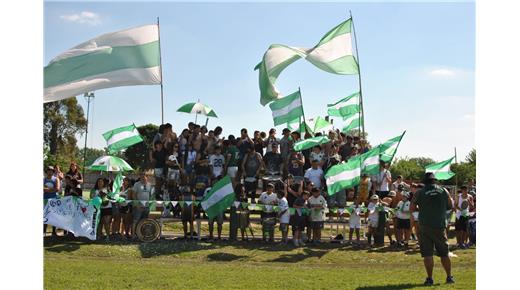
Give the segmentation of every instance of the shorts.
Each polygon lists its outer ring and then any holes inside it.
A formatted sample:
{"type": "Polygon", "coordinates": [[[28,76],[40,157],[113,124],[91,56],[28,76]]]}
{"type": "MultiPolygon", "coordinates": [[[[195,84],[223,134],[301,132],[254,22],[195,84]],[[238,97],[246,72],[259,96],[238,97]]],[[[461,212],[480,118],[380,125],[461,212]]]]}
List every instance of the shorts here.
{"type": "Polygon", "coordinates": [[[342,190],[338,192],[331,196],[328,196],[327,204],[329,208],[345,208],[347,199],[346,192],[345,190],[342,190]]]}
{"type": "Polygon", "coordinates": [[[323,229],[324,225],[324,222],[322,221],[311,221],[311,228],[314,230],[319,230],[323,229]]]}
{"type": "Polygon", "coordinates": [[[244,184],[246,192],[250,192],[255,191],[256,194],[256,190],[258,185],[257,186],[257,181],[251,182],[246,181],[245,183],[244,181],[244,184]]]}
{"type": "Polygon", "coordinates": [[[182,222],[192,221],[193,219],[193,205],[187,205],[185,204],[182,208],[181,218],[182,222]]]}
{"type": "Polygon", "coordinates": [[[284,232],[288,231],[288,224],[286,223],[280,223],[279,228],[280,231],[284,232]]]}
{"type": "Polygon", "coordinates": [[[377,228],[379,223],[378,224],[378,220],[370,219],[368,221],[369,226],[375,228],[377,228]]]}
{"type": "Polygon", "coordinates": [[[380,199],[384,199],[383,198],[388,196],[389,195],[389,191],[376,191],[376,195],[378,195],[380,199]]]}
{"type": "Polygon", "coordinates": [[[164,172],[163,168],[155,168],[154,171],[154,176],[157,177],[164,177],[164,172]]]}
{"type": "Polygon", "coordinates": [[[360,229],[361,227],[361,218],[358,216],[350,216],[349,221],[349,228],[354,229],[352,228],[360,229]]]}
{"type": "Polygon", "coordinates": [[[131,205],[128,205],[124,206],[120,206],[119,209],[119,213],[122,214],[127,214],[131,213],[131,205]]]}
{"type": "Polygon", "coordinates": [[[292,215],[290,219],[290,223],[292,227],[292,230],[293,232],[299,230],[303,231],[305,229],[306,223],[306,216],[295,214],[293,215],[292,215]]]}
{"type": "Polygon", "coordinates": [[[449,251],[449,247],[448,240],[446,236],[446,232],[444,228],[432,228],[428,226],[424,225],[420,225],[419,235],[420,239],[420,251],[422,257],[429,257],[433,256],[434,247],[435,248],[437,256],[442,257],[448,257],[449,251]]]}
{"type": "Polygon", "coordinates": [[[185,171],[187,175],[188,175],[192,174],[194,166],[194,162],[190,163],[192,164],[187,164],[185,168],[185,171]]]}
{"type": "Polygon", "coordinates": [[[149,212],[149,208],[147,207],[133,207],[132,213],[133,215],[133,221],[136,222],[140,221],[140,220],[148,218],[149,212]]]}
{"type": "Polygon", "coordinates": [[[212,224],[212,222],[213,224],[216,220],[217,224],[222,225],[224,221],[224,213],[221,213],[216,216],[210,219],[208,219],[208,222],[212,224]]]}
{"type": "Polygon", "coordinates": [[[111,216],[112,214],[112,208],[101,208],[101,217],[107,216],[111,216]]]}
{"type": "Polygon", "coordinates": [[[236,166],[229,166],[227,170],[227,174],[232,178],[236,178],[238,170],[238,167],[236,166]]]}
{"type": "Polygon", "coordinates": [[[410,223],[410,219],[403,219],[397,218],[397,223],[396,228],[399,229],[404,229],[409,230],[411,228],[410,223]]]}
{"type": "Polygon", "coordinates": [[[467,232],[468,219],[470,218],[466,217],[460,216],[457,220],[456,218],[455,226],[455,230],[458,231],[462,231],[467,232]]]}

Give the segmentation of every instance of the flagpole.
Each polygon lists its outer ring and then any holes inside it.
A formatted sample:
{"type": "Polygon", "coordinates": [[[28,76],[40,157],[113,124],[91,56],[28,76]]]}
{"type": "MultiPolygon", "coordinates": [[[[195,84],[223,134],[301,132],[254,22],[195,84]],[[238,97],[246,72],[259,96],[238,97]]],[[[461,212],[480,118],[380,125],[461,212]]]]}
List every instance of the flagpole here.
{"type": "MultiPolygon", "coordinates": [[[[459,175],[455,174],[455,196],[456,196],[458,184],[458,176],[459,175]]],[[[458,163],[457,158],[457,154],[456,147],[454,147],[455,157],[455,161],[456,165],[458,163]]]]}
{"type": "MultiPolygon", "coordinates": [[[[301,94],[301,90],[300,87],[298,88],[300,99],[300,100],[302,108],[303,121],[305,132],[306,133],[307,133],[306,118],[305,120],[304,108],[301,94]]],[[[302,140],[304,139],[303,137],[302,140]]],[[[300,125],[301,127],[301,124],[300,125]]]]}
{"type": "Polygon", "coordinates": [[[406,129],[401,136],[401,138],[400,138],[396,147],[396,149],[389,163],[391,164],[393,160],[393,158],[394,158],[397,151],[397,149],[398,149],[402,139],[404,136],[406,132],[406,129]]]}
{"type": "Polygon", "coordinates": [[[363,102],[362,95],[361,74],[358,50],[357,43],[357,39],[355,31],[354,23],[351,11],[349,10],[351,22],[352,22],[352,32],[354,36],[355,47],[356,53],[356,59],[358,66],[358,74],[359,90],[359,94],[360,96],[359,101],[361,109],[359,113],[360,117],[361,125],[363,134],[363,138],[365,137],[364,116],[363,102]]]}
{"type": "Polygon", "coordinates": [[[86,120],[85,135],[85,139],[83,157],[83,167],[82,174],[84,181],[85,179],[86,159],[86,152],[88,133],[89,115],[89,111],[91,99],[92,98],[96,97],[95,96],[93,92],[87,92],[89,93],[85,93],[84,96],[87,100],[87,115],[86,120]]]}
{"type": "Polygon", "coordinates": [[[160,75],[161,80],[160,84],[161,92],[161,124],[164,124],[164,115],[163,96],[163,83],[162,66],[161,49],[160,34],[160,30],[159,17],[157,17],[158,38],[159,55],[160,75]]]}

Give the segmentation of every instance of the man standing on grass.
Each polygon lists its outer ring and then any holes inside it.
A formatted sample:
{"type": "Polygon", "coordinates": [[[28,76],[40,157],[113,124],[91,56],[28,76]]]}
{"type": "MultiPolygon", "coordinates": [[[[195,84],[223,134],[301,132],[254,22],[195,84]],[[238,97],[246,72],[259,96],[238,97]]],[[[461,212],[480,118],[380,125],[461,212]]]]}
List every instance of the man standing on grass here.
{"type": "Polygon", "coordinates": [[[433,281],[432,274],[434,265],[433,254],[434,247],[441,260],[442,265],[447,275],[446,283],[450,284],[455,282],[451,273],[451,261],[449,257],[449,248],[448,241],[445,230],[446,226],[446,210],[453,208],[453,201],[448,192],[443,188],[436,184],[436,179],[434,173],[426,173],[424,179],[425,187],[419,190],[414,194],[411,206],[411,212],[417,211],[417,205],[419,208],[419,220],[420,228],[419,232],[420,240],[420,251],[423,258],[425,268],[428,276],[423,284],[427,286],[433,285],[433,281]]]}

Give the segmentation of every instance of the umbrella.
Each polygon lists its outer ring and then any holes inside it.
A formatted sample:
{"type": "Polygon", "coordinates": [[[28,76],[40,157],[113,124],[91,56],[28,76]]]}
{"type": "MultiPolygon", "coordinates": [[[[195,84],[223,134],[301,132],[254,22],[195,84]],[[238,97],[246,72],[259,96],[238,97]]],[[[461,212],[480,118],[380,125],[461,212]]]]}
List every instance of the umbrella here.
{"type": "Polygon", "coordinates": [[[213,117],[218,118],[214,110],[210,107],[206,105],[199,102],[195,103],[188,103],[180,107],[177,111],[192,114],[196,114],[196,119],[198,114],[204,115],[208,117],[213,117]]]}
{"type": "Polygon", "coordinates": [[[126,161],[120,158],[112,156],[103,156],[98,158],[97,158],[88,169],[90,170],[97,171],[109,171],[113,172],[126,171],[132,171],[133,169],[126,161]]]}
{"type": "Polygon", "coordinates": [[[318,145],[323,144],[330,142],[329,138],[326,136],[320,136],[311,138],[299,141],[294,144],[294,150],[296,151],[300,151],[311,148],[318,145]]]}

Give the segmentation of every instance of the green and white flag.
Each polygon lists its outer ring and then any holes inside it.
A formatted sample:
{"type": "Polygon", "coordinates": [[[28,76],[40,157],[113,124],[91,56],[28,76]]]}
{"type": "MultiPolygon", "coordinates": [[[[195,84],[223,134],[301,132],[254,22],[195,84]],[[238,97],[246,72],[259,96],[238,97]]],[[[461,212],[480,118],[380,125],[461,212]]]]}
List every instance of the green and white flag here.
{"type": "Polygon", "coordinates": [[[44,102],[50,102],[76,96],[84,93],[101,89],[121,86],[144,85],[161,84],[158,25],[147,25],[102,35],[78,45],[57,56],[44,69],[44,102]]]}
{"type": "Polygon", "coordinates": [[[357,113],[354,113],[350,115],[345,117],[344,118],[344,125],[342,129],[342,132],[348,133],[349,131],[356,130],[356,131],[360,130],[361,125],[362,121],[361,114],[357,113]]]}
{"type": "Polygon", "coordinates": [[[295,151],[300,151],[314,147],[318,145],[323,144],[330,142],[329,138],[326,136],[320,136],[316,137],[310,138],[296,142],[293,147],[295,151]]]}
{"type": "Polygon", "coordinates": [[[269,106],[271,108],[273,117],[274,124],[275,126],[286,123],[289,123],[293,120],[297,119],[303,115],[303,107],[301,102],[301,98],[300,91],[296,91],[296,92],[290,95],[272,102],[269,106]]]}
{"type": "Polygon", "coordinates": [[[136,127],[134,124],[131,125],[114,129],[103,134],[104,139],[107,141],[107,147],[110,154],[121,150],[129,147],[135,144],[142,142],[143,140],[136,127]]]}
{"type": "Polygon", "coordinates": [[[397,151],[399,145],[402,139],[406,132],[405,130],[401,135],[395,137],[390,139],[382,144],[379,145],[381,153],[380,154],[380,159],[386,163],[388,163],[392,161],[397,151]]]}
{"type": "Polygon", "coordinates": [[[212,188],[204,197],[201,203],[201,206],[208,216],[211,219],[221,213],[233,204],[235,197],[234,189],[233,188],[230,177],[227,175],[212,186],[212,188]]]}
{"type": "Polygon", "coordinates": [[[332,195],[342,190],[347,188],[351,188],[359,184],[361,175],[362,160],[359,155],[349,159],[348,162],[332,166],[327,172],[325,176],[327,186],[328,194],[332,195]]]}
{"type": "Polygon", "coordinates": [[[344,98],[340,100],[333,104],[327,104],[327,112],[329,116],[342,117],[345,119],[356,113],[359,113],[360,109],[360,96],[359,92],[357,92],[344,98]]]}
{"type": "Polygon", "coordinates": [[[378,145],[377,147],[370,150],[365,153],[361,154],[360,157],[362,161],[361,169],[363,174],[367,173],[366,174],[370,176],[378,174],[379,170],[380,170],[379,166],[380,162],[380,148],[378,145]]]}
{"type": "MultiPolygon", "coordinates": [[[[333,125],[323,118],[323,117],[319,116],[318,117],[310,119],[308,119],[305,123],[305,125],[308,131],[313,134],[320,132],[327,132],[331,130],[333,130],[333,125]]],[[[305,129],[303,122],[302,122],[299,127],[300,132],[304,131],[304,127],[305,129]]]]}
{"type": "Polygon", "coordinates": [[[453,157],[449,159],[441,162],[429,165],[425,167],[425,172],[433,172],[437,180],[446,180],[452,178],[455,174],[450,169],[451,162],[452,162],[455,157],[453,157]]]}
{"type": "Polygon", "coordinates": [[[261,62],[254,68],[259,71],[259,84],[261,95],[260,103],[264,106],[270,102],[282,97],[281,93],[277,89],[274,85],[281,72],[288,66],[300,58],[304,58],[319,68],[330,73],[346,75],[359,73],[357,61],[354,59],[351,37],[351,32],[352,20],[348,19],[337,26],[325,34],[325,35],[314,48],[300,48],[277,44],[271,45],[264,55],[261,62]]]}

